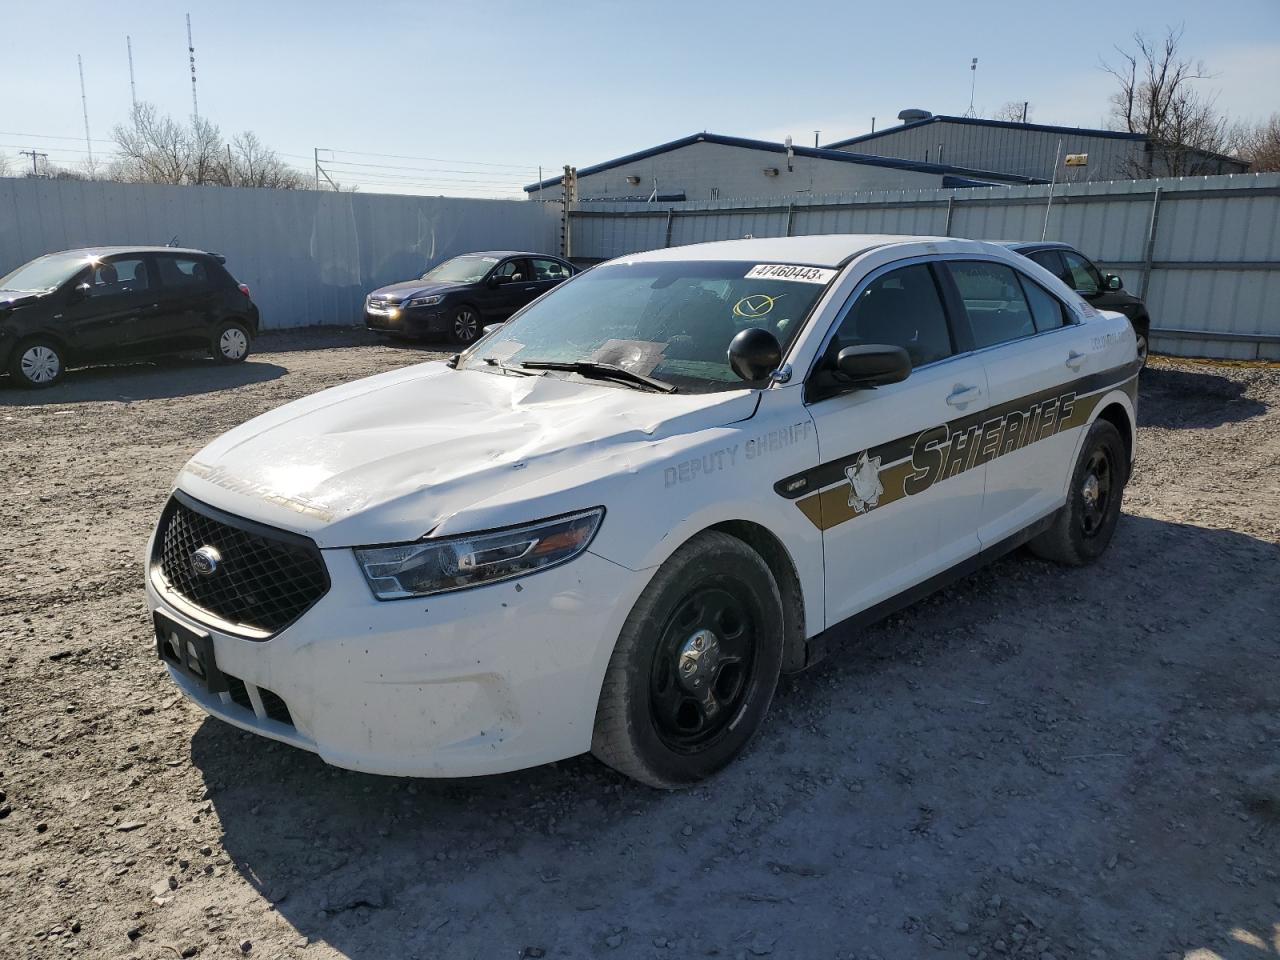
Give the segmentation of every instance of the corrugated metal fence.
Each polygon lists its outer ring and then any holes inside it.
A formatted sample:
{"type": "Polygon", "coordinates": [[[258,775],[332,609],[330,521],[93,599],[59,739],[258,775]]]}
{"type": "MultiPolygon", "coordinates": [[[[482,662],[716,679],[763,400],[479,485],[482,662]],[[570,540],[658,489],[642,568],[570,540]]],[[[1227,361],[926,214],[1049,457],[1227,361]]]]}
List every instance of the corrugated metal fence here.
{"type": "Polygon", "coordinates": [[[454,254],[483,249],[527,249],[554,253],[560,246],[560,207],[525,201],[414,197],[308,191],[150,185],[0,178],[0,277],[34,256],[61,249],[108,244],[165,244],[175,237],[180,245],[221,252],[235,277],[250,286],[267,328],[358,322],[365,293],[381,285],[417,276],[429,265],[454,254]]]}
{"type": "Polygon", "coordinates": [[[786,202],[727,201],[654,205],[583,203],[570,212],[573,257],[602,259],[653,248],[740,237],[847,233],[917,234],[1008,240],[1039,240],[1047,222],[1046,239],[1070,242],[1124,279],[1125,288],[1146,297],[1154,328],[1153,349],[1174,355],[1280,359],[1280,173],[1062,185],[1046,186],[928,190],[815,197],[786,202]]]}

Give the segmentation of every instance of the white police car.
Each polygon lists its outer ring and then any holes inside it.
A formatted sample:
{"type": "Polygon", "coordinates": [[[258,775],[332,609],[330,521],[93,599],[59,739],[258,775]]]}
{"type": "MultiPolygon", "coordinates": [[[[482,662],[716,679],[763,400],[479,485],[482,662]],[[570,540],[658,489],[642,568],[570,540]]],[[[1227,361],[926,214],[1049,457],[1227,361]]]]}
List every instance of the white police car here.
{"type": "Polygon", "coordinates": [[[152,541],[147,587],[160,655],[183,692],[215,717],[314,752],[333,765],[391,775],[458,776],[506,771],[590,752],[646,784],[677,787],[710,775],[742,750],[762,722],[781,672],[803,668],[846,626],[866,623],[1025,541],[1043,556],[1078,565],[1099,556],[1112,536],[1133,457],[1138,362],[1133,331],[1124,316],[1097,312],[1044,268],[997,245],[956,239],[837,235],[711,243],[623,257],[569,280],[449,363],[427,363],[327,390],[259,417],[211,443],[185,466],[152,541]]]}

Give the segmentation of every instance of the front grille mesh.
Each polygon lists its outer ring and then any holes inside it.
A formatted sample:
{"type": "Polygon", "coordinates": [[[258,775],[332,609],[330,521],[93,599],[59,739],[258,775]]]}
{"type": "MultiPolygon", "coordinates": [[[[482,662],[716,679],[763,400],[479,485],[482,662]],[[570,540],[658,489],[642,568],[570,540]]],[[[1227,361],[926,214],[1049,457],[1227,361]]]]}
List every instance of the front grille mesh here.
{"type": "Polygon", "coordinates": [[[196,607],[229,623],[272,634],[294,622],[326,593],[330,584],[318,548],[304,538],[248,524],[243,528],[215,518],[174,497],[164,512],[156,539],[156,562],[169,589],[196,607]],[[205,576],[195,573],[190,557],[203,546],[213,547],[222,558],[215,573],[205,576]]]}

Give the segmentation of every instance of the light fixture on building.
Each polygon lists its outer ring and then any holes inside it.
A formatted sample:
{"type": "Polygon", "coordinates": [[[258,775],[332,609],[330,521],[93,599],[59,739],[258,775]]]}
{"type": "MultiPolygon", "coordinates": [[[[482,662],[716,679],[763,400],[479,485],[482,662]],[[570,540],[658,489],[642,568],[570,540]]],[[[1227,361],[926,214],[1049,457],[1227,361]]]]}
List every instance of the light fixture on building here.
{"type": "Polygon", "coordinates": [[[767,167],[762,170],[765,176],[771,177],[775,177],[779,175],[779,169],[776,167],[767,167]]]}
{"type": "Polygon", "coordinates": [[[626,178],[628,184],[635,186],[639,185],[641,181],[640,176],[636,175],[628,175],[626,178]]]}

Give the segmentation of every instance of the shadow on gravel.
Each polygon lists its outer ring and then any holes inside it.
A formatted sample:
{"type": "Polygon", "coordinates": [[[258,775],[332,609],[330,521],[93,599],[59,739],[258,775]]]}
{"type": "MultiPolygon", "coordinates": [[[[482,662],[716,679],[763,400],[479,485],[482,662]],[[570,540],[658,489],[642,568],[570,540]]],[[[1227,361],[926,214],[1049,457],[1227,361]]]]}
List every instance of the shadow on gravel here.
{"type": "Polygon", "coordinates": [[[396,347],[448,354],[455,352],[457,348],[446,342],[443,337],[423,340],[409,340],[378,333],[361,326],[346,327],[311,327],[270,331],[262,334],[255,343],[255,352],[260,353],[275,353],[306,352],[347,347],[379,346],[396,347]]]}
{"type": "Polygon", "coordinates": [[[285,367],[251,357],[240,364],[225,365],[208,358],[196,359],[167,358],[156,362],[70,369],[61,383],[45,390],[26,390],[14,385],[8,377],[0,377],[0,406],[30,406],[87,402],[150,400],[192,396],[275,380],[287,372],[285,367]]]}
{"type": "Polygon", "coordinates": [[[1160,956],[1202,946],[1232,957],[1231,927],[1266,930],[1279,919],[1267,846],[1280,804],[1280,768],[1260,745],[1280,735],[1273,632],[1280,596],[1261,588],[1280,577],[1277,546],[1236,532],[1125,515],[1110,551],[1093,567],[1066,570],[1017,553],[894,615],[804,674],[783,681],[768,721],[749,752],[708,784],[668,794],[635,785],[587,757],[508,775],[449,781],[376,777],[330,768],[313,756],[205,719],[190,744],[235,868],[300,934],[354,957],[817,956],[854,943],[881,956],[990,956],[1022,943],[1021,956],[1160,956]]]}
{"type": "Polygon", "coordinates": [[[1140,427],[1183,428],[1211,428],[1261,415],[1266,412],[1267,406],[1261,402],[1244,396],[1246,383],[1215,374],[1165,368],[1153,365],[1141,372],[1137,423],[1140,427]]]}

